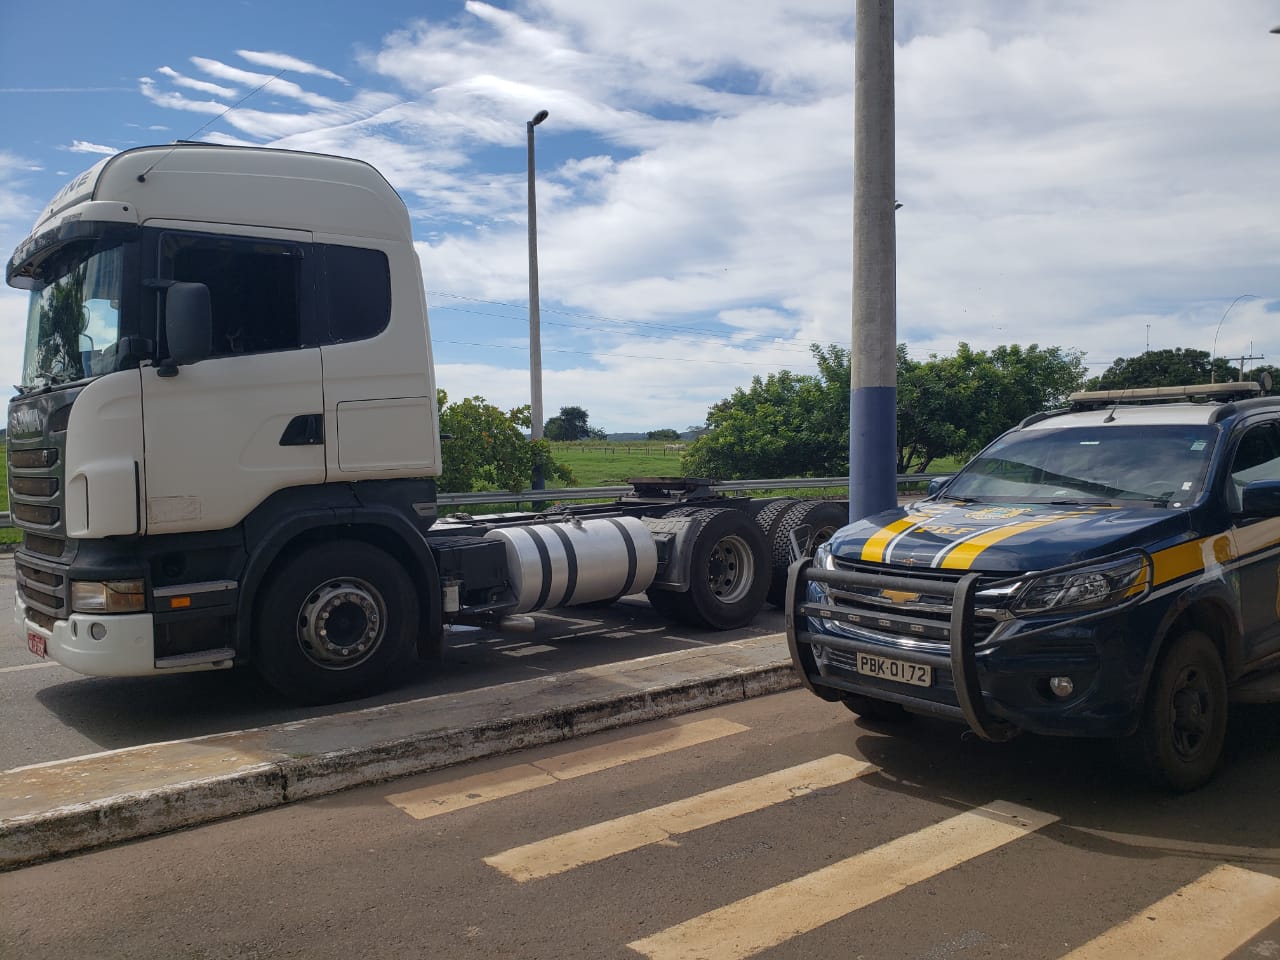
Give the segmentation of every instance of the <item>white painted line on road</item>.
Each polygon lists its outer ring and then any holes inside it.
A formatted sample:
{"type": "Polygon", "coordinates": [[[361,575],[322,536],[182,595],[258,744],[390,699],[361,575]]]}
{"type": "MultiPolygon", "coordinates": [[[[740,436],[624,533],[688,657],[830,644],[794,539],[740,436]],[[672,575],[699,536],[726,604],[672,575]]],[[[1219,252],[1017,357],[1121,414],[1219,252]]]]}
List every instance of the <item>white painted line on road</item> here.
{"type": "Polygon", "coordinates": [[[50,660],[39,662],[6,667],[0,667],[0,673],[6,673],[27,670],[61,666],[55,661],[50,660]]]}
{"type": "Polygon", "coordinates": [[[1226,957],[1280,917],[1280,879],[1229,865],[1222,865],[1194,882],[1183,887],[1083,946],[1064,956],[1061,960],[1130,960],[1135,957],[1158,957],[1162,960],[1213,960],[1226,957]]]}
{"type": "Polygon", "coordinates": [[[1058,817],[1005,802],[995,802],[983,808],[969,811],[791,881],[781,884],[627,945],[652,960],[741,960],[833,921],[1055,822],[1058,817]]]}
{"type": "Polygon", "coordinates": [[[415,818],[424,819],[522,792],[725,737],[748,730],[744,725],[721,719],[710,719],[680,725],[495,771],[420,789],[388,795],[387,800],[415,818]]]}
{"type": "Polygon", "coordinates": [[[849,781],[877,769],[871,764],[842,755],[833,755],[625,816],[552,837],[486,857],[484,861],[519,882],[550,876],[598,861],[775,805],[823,788],[849,781]]]}

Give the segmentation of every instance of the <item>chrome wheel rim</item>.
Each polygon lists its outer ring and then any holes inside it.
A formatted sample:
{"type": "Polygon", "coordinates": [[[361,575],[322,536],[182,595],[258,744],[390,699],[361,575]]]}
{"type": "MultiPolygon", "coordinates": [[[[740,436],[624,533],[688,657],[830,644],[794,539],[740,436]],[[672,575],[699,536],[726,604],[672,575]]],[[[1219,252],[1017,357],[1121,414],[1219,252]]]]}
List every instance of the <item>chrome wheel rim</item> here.
{"type": "Polygon", "coordinates": [[[312,591],[301,605],[297,619],[297,638],[302,651],[312,661],[325,669],[338,670],[350,669],[367,661],[377,652],[385,635],[386,605],[380,593],[368,582],[354,577],[328,579],[312,591]]]}

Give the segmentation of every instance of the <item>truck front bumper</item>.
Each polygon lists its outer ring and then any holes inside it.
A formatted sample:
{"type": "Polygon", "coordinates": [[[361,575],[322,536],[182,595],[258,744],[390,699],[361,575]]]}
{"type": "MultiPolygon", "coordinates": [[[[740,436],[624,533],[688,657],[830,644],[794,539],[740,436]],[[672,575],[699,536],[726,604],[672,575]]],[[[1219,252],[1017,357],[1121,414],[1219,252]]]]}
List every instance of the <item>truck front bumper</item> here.
{"type": "Polygon", "coordinates": [[[101,615],[73,614],[67,619],[55,620],[51,629],[47,629],[28,619],[26,606],[20,594],[15,597],[15,624],[29,649],[39,646],[38,640],[42,640],[47,657],[68,668],[85,675],[113,677],[140,676],[215,669],[214,664],[156,668],[154,617],[149,613],[101,615]]]}

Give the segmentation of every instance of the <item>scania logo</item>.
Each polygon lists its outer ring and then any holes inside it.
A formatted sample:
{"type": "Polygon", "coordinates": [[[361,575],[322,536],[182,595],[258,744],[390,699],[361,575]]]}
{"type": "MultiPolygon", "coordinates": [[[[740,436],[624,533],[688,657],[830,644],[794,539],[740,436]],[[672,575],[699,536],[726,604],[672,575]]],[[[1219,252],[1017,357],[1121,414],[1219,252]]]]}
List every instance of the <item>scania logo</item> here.
{"type": "Polygon", "coordinates": [[[43,434],[43,421],[39,411],[35,407],[24,407],[10,408],[8,422],[8,432],[10,436],[17,437],[37,436],[43,434]]]}

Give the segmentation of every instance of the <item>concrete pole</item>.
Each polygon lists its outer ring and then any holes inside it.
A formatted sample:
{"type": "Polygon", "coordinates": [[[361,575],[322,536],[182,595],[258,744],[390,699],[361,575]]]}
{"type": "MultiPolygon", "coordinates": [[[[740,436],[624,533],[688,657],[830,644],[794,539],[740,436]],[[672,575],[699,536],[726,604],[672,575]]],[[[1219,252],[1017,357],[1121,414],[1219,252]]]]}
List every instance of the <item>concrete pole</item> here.
{"type": "Polygon", "coordinates": [[[854,288],[851,349],[850,450],[849,496],[851,521],[896,506],[896,270],[894,96],[894,21],[892,0],[857,0],[855,25],[854,288]]]}
{"type": "MultiPolygon", "coordinates": [[[[544,427],[540,335],[540,316],[535,187],[535,139],[534,128],[548,117],[548,111],[540,110],[527,124],[527,179],[528,218],[529,302],[529,324],[531,399],[531,440],[542,440],[544,427]]],[[[545,489],[545,479],[540,465],[535,464],[530,487],[535,490],[545,489]]]]}

